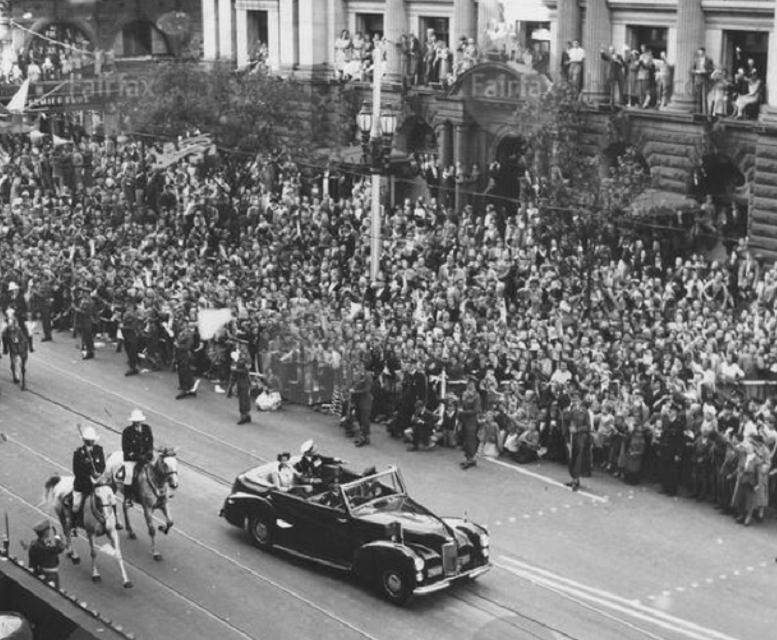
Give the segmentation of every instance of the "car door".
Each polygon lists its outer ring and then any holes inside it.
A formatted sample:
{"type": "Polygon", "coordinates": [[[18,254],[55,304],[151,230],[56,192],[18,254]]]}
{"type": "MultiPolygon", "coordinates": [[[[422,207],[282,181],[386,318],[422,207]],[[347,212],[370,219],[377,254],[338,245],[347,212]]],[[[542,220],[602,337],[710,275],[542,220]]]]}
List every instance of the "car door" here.
{"type": "Polygon", "coordinates": [[[277,544],[284,547],[301,550],[306,547],[306,538],[310,535],[308,519],[305,514],[305,500],[293,494],[279,491],[273,491],[272,498],[276,519],[275,539],[277,544]]]}
{"type": "Polygon", "coordinates": [[[354,554],[360,543],[354,521],[345,508],[336,508],[314,503],[307,503],[306,515],[311,530],[315,530],[315,535],[307,536],[308,554],[340,565],[350,566],[354,554]]]}

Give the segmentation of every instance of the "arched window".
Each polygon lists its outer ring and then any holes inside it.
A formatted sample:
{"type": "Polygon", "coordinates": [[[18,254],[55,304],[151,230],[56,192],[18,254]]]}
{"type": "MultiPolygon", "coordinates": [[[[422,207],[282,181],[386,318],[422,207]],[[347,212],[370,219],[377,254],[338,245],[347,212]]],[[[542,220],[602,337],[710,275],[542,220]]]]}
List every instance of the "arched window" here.
{"type": "Polygon", "coordinates": [[[113,48],[116,57],[132,57],[165,56],[170,54],[167,38],[153,23],[147,20],[136,20],[126,25],[116,37],[113,48]]]}

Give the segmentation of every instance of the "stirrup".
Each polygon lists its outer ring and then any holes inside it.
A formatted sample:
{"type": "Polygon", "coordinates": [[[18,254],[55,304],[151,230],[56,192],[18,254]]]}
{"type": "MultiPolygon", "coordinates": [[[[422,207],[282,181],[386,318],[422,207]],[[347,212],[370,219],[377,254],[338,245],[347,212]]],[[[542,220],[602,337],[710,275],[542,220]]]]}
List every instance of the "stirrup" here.
{"type": "Polygon", "coordinates": [[[129,508],[133,507],[133,503],[131,498],[125,498],[123,504],[123,505],[125,508],[129,508]]]}

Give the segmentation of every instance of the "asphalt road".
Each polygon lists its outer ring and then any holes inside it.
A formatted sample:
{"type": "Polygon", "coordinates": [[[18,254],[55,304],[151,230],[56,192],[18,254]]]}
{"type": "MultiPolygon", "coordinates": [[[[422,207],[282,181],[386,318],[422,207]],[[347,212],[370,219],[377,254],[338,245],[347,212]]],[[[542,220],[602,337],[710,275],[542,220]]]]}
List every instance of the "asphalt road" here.
{"type": "Polygon", "coordinates": [[[80,538],[75,546],[86,563],[64,566],[63,587],[140,638],[267,639],[271,638],[376,639],[625,640],[761,640],[774,637],[777,615],[773,594],[777,591],[777,526],[773,520],[745,529],[703,504],[660,496],[653,487],[630,488],[603,474],[594,475],[576,495],[563,486],[565,470],[553,463],[520,467],[486,460],[466,473],[457,467],[462,455],[453,449],[410,454],[376,425],[373,446],[357,450],[341,433],[333,419],[300,407],[287,407],[278,414],[254,414],[253,424],[237,426],[237,402],[215,394],[211,385],[203,381],[198,398],[175,402],[176,378],[169,371],[124,378],[124,358],[108,346],[98,349],[97,360],[85,362],[67,334],[56,334],[54,343],[40,345],[30,360],[27,392],[11,384],[7,358],[0,361],[0,428],[0,510],[10,513],[13,555],[25,556],[20,541],[32,539],[31,527],[39,518],[43,483],[51,474],[67,472],[73,449],[80,444],[76,424],[95,426],[107,453],[118,448],[120,431],[133,407],[144,410],[160,444],[180,447],[180,486],[172,505],[175,526],[168,536],[157,536],[164,561],[154,562],[139,510],[132,513],[138,541],[122,538],[122,550],[134,589],[124,590],[114,560],[103,552],[97,556],[104,581],[96,586],[90,579],[87,542],[80,538]],[[477,581],[394,608],[336,572],[278,554],[265,554],[251,547],[245,535],[217,516],[234,475],[285,450],[295,451],[307,438],[315,438],[321,451],[346,458],[354,468],[398,463],[412,495],[441,515],[465,515],[491,528],[493,569],[477,581]]]}

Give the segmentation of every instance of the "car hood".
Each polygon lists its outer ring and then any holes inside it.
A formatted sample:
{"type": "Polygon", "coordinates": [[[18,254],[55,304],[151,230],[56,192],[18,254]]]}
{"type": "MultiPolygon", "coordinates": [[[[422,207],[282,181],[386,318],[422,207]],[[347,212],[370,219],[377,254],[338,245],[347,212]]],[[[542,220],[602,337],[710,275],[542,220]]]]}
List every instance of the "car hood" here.
{"type": "MultiPolygon", "coordinates": [[[[440,518],[434,515],[410,498],[405,496],[388,500],[385,506],[380,506],[380,501],[375,505],[368,505],[357,517],[361,520],[386,527],[392,523],[399,522],[402,526],[405,539],[409,542],[413,542],[434,548],[452,539],[452,532],[443,522],[440,518]]],[[[453,533],[454,537],[459,538],[458,533],[453,533]]]]}

